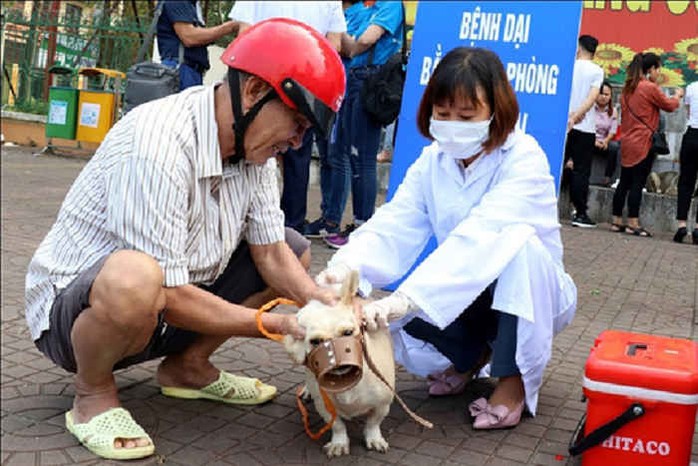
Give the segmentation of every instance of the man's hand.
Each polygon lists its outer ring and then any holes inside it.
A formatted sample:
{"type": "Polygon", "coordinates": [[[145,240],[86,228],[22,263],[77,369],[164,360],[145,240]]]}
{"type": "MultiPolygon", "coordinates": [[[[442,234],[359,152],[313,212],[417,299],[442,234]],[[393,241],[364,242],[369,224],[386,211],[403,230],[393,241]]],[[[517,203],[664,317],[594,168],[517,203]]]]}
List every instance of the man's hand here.
{"type": "Polygon", "coordinates": [[[402,293],[395,292],[388,297],[366,304],[363,308],[363,315],[368,331],[375,331],[378,327],[387,328],[389,322],[400,318],[411,312],[415,312],[418,308],[412,300],[402,293]]]}
{"type": "Polygon", "coordinates": [[[310,299],[319,301],[327,305],[332,306],[336,305],[339,299],[338,292],[334,287],[323,288],[317,287],[312,293],[311,291],[310,299]]]}
{"type": "Polygon", "coordinates": [[[283,319],[280,325],[279,329],[279,333],[283,335],[289,335],[296,339],[300,340],[305,338],[305,329],[297,324],[298,322],[296,314],[290,314],[288,315],[283,315],[283,319]]]}

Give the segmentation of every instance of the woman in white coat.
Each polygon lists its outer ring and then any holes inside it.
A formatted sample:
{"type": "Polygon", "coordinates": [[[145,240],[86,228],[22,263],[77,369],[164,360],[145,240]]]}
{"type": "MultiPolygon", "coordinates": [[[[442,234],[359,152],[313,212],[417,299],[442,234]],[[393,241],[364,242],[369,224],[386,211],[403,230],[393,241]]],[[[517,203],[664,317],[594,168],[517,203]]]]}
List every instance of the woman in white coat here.
{"type": "Polygon", "coordinates": [[[352,268],[360,272],[362,293],[369,294],[371,286],[385,286],[410,273],[392,295],[363,306],[363,315],[369,327],[392,325],[396,359],[412,373],[428,377],[431,395],[459,394],[484,362],[490,361],[490,374],[499,380],[489,400],[482,398],[469,405],[476,429],[493,429],[518,425],[524,406],[534,415],[543,374],[550,357],[553,336],[571,321],[576,305],[576,287],[563,268],[555,186],[545,154],[533,138],[515,129],[519,106],[500,59],[490,50],[460,47],[449,52],[436,68],[424,92],[417,117],[419,132],[435,142],[424,148],[420,157],[413,163],[392,200],[381,207],[369,221],[353,232],[347,245],[335,254],[316,280],[325,286],[340,282],[352,268]],[[435,236],[438,246],[410,272],[431,236],[435,236]]]}

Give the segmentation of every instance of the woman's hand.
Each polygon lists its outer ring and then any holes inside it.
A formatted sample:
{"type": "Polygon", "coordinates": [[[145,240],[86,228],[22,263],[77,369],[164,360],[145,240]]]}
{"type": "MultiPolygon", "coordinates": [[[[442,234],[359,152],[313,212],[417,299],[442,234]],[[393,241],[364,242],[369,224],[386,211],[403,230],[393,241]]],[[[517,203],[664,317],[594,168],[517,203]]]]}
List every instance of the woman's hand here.
{"type": "Polygon", "coordinates": [[[374,331],[380,327],[387,328],[389,322],[400,318],[411,312],[415,312],[418,308],[412,300],[402,293],[395,292],[387,297],[364,305],[362,310],[364,321],[369,331],[374,331]]]}
{"type": "Polygon", "coordinates": [[[335,289],[338,292],[342,284],[351,272],[351,268],[347,265],[342,263],[337,263],[328,267],[316,276],[315,281],[319,287],[335,289]]]}

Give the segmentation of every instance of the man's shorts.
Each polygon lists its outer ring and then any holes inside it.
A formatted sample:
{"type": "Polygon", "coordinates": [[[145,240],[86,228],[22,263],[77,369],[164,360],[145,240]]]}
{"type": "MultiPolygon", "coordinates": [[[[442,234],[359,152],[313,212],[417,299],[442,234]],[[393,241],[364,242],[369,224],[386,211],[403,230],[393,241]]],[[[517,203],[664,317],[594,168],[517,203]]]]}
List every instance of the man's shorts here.
{"type": "MultiPolygon", "coordinates": [[[[92,285],[108,256],[107,255],[81,274],[57,295],[50,312],[50,326],[35,343],[39,350],[52,360],[57,365],[70,372],[76,372],[77,368],[72,346],[71,333],[74,322],[83,310],[89,307],[89,297],[92,285]]],[[[232,255],[224,271],[212,285],[201,287],[232,303],[239,304],[250,296],[267,288],[252,259],[248,243],[243,240],[232,255]]],[[[142,352],[125,358],[115,364],[114,369],[118,369],[149,360],[181,352],[195,340],[197,333],[168,325],[164,318],[164,312],[160,312],[157,325],[149,342],[142,352]]],[[[291,228],[286,228],[286,242],[298,258],[310,247],[310,241],[291,228]]]]}

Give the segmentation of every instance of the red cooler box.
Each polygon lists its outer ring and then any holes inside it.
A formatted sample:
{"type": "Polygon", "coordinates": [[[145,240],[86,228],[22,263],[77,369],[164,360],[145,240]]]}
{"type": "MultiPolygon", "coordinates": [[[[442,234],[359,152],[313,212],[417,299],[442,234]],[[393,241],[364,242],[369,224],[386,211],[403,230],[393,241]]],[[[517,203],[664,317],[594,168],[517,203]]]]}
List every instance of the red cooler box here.
{"type": "Polygon", "coordinates": [[[609,330],[601,333],[597,338],[586,363],[583,391],[588,401],[586,417],[580,425],[583,435],[575,435],[575,445],[570,446],[570,453],[574,455],[582,453],[582,466],[626,465],[631,466],[687,466],[690,461],[692,440],[698,404],[698,343],[687,340],[609,330]]]}

